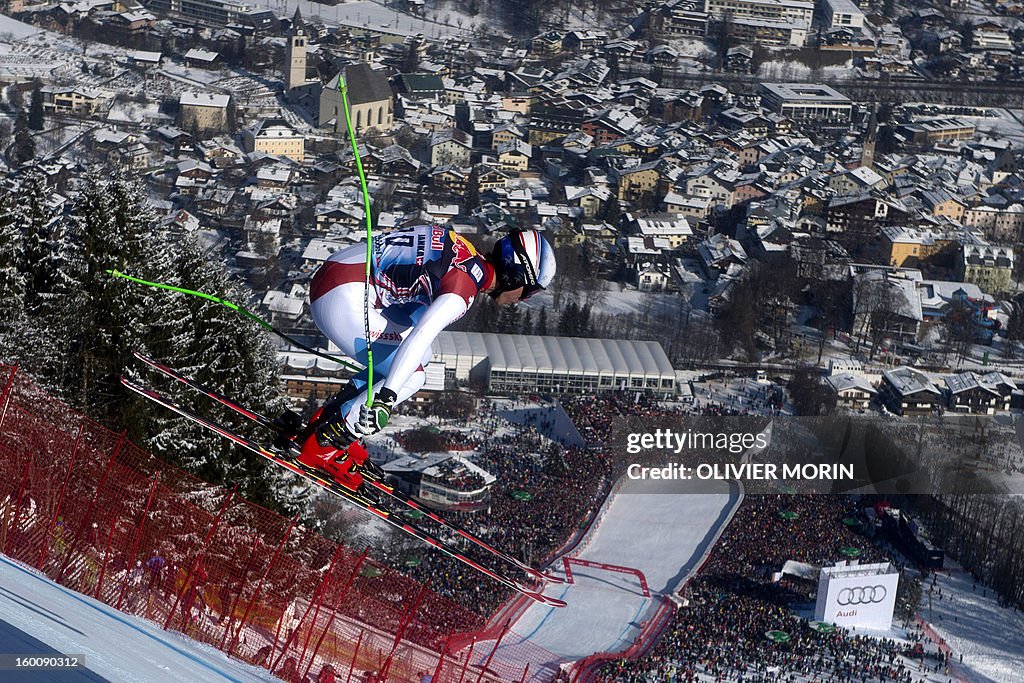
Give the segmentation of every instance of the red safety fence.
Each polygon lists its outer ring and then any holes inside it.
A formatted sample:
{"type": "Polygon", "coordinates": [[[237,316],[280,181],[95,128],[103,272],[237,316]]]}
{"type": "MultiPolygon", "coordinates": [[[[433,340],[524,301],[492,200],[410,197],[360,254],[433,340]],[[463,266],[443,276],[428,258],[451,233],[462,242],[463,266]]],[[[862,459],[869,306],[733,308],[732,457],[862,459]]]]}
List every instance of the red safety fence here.
{"type": "Polygon", "coordinates": [[[587,683],[595,681],[602,683],[613,683],[613,679],[605,679],[598,676],[597,670],[606,662],[621,659],[635,659],[644,656],[656,643],[671,621],[676,611],[676,605],[667,597],[662,596],[655,613],[641,624],[640,631],[630,646],[619,652],[596,653],[573,664],[566,673],[564,680],[574,683],[587,683]]]}
{"type": "Polygon", "coordinates": [[[643,596],[647,598],[651,598],[651,595],[645,575],[642,571],[636,568],[588,560],[576,557],[566,556],[562,558],[566,582],[570,584],[574,583],[574,576],[571,568],[573,564],[580,566],[598,569],[608,572],[624,574],[635,576],[643,596]]]}
{"type": "Polygon", "coordinates": [[[241,499],[232,491],[212,486],[147,454],[128,440],[80,415],[42,390],[10,366],[0,364],[0,552],[36,568],[60,584],[219,648],[236,658],[268,668],[285,681],[313,680],[328,666],[346,681],[417,681],[429,673],[435,683],[551,680],[554,655],[503,630],[496,642],[481,641],[485,619],[360,552],[334,543],[292,520],[241,499]],[[457,652],[451,645],[457,640],[469,645],[457,652]]]}

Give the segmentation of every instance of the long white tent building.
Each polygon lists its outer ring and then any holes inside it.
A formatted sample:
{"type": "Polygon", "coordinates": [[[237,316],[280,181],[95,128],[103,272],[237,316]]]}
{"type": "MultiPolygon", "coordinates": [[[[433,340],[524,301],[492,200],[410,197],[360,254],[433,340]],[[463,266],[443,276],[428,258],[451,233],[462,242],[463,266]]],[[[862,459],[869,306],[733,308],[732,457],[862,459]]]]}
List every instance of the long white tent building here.
{"type": "Polygon", "coordinates": [[[559,393],[569,391],[638,391],[664,398],[676,395],[675,372],[661,345],[655,342],[566,337],[445,331],[434,344],[434,360],[444,363],[448,380],[485,382],[489,392],[497,393],[559,393]]]}

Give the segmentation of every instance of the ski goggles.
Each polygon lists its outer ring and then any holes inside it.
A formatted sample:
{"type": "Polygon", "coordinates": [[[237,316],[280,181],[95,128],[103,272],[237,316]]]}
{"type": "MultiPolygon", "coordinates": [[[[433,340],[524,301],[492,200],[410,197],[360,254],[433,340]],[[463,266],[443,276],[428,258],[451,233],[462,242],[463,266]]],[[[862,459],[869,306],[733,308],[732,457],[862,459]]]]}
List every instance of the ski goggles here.
{"type": "Polygon", "coordinates": [[[520,301],[523,301],[533,296],[539,292],[544,291],[544,287],[537,284],[532,285],[524,285],[522,292],[519,298],[520,301]]]}
{"type": "Polygon", "coordinates": [[[546,288],[540,285],[533,265],[522,243],[518,232],[512,232],[508,239],[496,244],[493,254],[494,262],[502,264],[498,271],[498,286],[490,295],[496,299],[501,293],[523,288],[519,300],[523,301],[546,288]]]}
{"type": "Polygon", "coordinates": [[[510,240],[512,247],[520,262],[523,282],[522,285],[523,289],[519,299],[523,301],[546,289],[538,283],[538,277],[533,265],[522,243],[521,233],[517,231],[513,233],[510,240]]]}

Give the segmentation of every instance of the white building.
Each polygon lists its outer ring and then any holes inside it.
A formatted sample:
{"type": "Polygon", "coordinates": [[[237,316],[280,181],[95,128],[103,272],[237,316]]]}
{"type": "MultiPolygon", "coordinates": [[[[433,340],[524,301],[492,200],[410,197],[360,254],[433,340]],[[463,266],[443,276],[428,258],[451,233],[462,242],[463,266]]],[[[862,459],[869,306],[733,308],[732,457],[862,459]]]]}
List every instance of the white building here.
{"type": "Polygon", "coordinates": [[[487,506],[492,485],[497,481],[496,477],[467,459],[447,453],[406,455],[384,464],[384,470],[397,479],[399,488],[432,508],[444,511],[455,511],[468,512],[478,510],[487,506]]]}
{"type": "Polygon", "coordinates": [[[864,13],[853,0],[822,0],[823,13],[829,29],[844,27],[851,28],[862,28],[864,24],[864,13]]]}
{"type": "Polygon", "coordinates": [[[802,46],[806,43],[809,25],[801,19],[772,19],[748,17],[737,17],[732,19],[731,31],[735,40],[745,43],[753,43],[764,46],[781,47],[793,46],[798,47],[802,46]]]}
{"type": "Polygon", "coordinates": [[[660,397],[670,397],[676,394],[675,371],[660,344],[653,342],[583,338],[444,331],[440,334],[435,349],[435,359],[445,364],[448,380],[467,381],[471,379],[486,382],[489,391],[496,393],[559,393],[569,391],[625,391],[648,392],[660,397]]]}
{"type": "Polygon", "coordinates": [[[1006,31],[996,30],[976,29],[973,33],[973,38],[972,49],[976,51],[988,50],[991,51],[1004,51],[1011,52],[1015,49],[1013,40],[1006,31]]]}
{"type": "Polygon", "coordinates": [[[837,405],[849,409],[867,411],[870,407],[870,403],[877,391],[866,377],[857,373],[847,372],[843,373],[833,373],[826,376],[825,380],[827,384],[835,394],[837,405]]]}
{"type": "Polygon", "coordinates": [[[242,130],[242,135],[243,148],[247,153],[260,152],[276,156],[286,157],[300,163],[304,162],[304,151],[305,137],[293,129],[282,119],[261,120],[242,130]]]}
{"type": "Polygon", "coordinates": [[[849,123],[852,116],[852,101],[828,85],[803,83],[760,83],[760,92],[765,108],[797,121],[819,121],[829,123],[849,123]]]}
{"type": "Polygon", "coordinates": [[[856,168],[843,171],[832,176],[829,180],[829,188],[839,196],[863,195],[873,189],[880,189],[886,185],[886,179],[868,166],[861,166],[856,168]]]}
{"type": "Polygon", "coordinates": [[[814,3],[803,0],[705,0],[704,11],[717,19],[722,19],[726,17],[796,21],[802,21],[806,26],[810,26],[813,19],[814,3]]]}
{"type": "Polygon", "coordinates": [[[863,374],[863,364],[859,361],[854,359],[834,358],[830,358],[828,364],[828,375],[834,375],[847,373],[858,374],[863,374]]]}
{"type": "Polygon", "coordinates": [[[146,4],[149,10],[195,19],[222,26],[231,23],[237,23],[248,13],[254,10],[256,6],[234,0],[151,0],[146,4]]]}
{"type": "Polygon", "coordinates": [[[368,63],[355,63],[344,67],[344,79],[347,86],[348,114],[345,113],[344,98],[339,88],[340,73],[329,81],[321,90],[318,123],[322,128],[332,122],[336,131],[345,131],[349,118],[356,135],[361,134],[372,127],[380,131],[388,131],[394,123],[394,98],[386,75],[383,71],[372,69],[368,63]]]}
{"type": "Polygon", "coordinates": [[[671,249],[676,249],[690,240],[693,236],[693,232],[686,218],[680,215],[662,214],[637,218],[631,223],[642,237],[663,238],[667,240],[671,249]]]}

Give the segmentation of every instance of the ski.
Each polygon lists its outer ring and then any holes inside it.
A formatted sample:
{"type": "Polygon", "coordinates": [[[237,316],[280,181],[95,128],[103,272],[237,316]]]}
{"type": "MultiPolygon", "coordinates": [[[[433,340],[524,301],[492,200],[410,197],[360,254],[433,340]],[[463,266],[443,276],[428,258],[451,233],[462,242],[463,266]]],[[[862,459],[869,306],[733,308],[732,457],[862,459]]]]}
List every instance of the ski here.
{"type": "MultiPolygon", "coordinates": [[[[405,493],[396,490],[385,482],[386,473],[374,464],[371,469],[360,468],[360,472],[368,483],[387,495],[416,511],[491,554],[505,561],[538,580],[554,583],[566,583],[563,578],[546,574],[525,563],[513,556],[492,546],[485,541],[456,523],[448,521],[417,502],[405,493]]],[[[269,418],[255,411],[249,409],[198,382],[163,364],[148,357],[135,350],[133,356],[148,366],[174,379],[207,396],[218,403],[267,428],[279,431],[280,427],[269,418]]]]}
{"type": "MultiPolygon", "coordinates": [[[[135,350],[133,356],[145,364],[167,376],[180,382],[220,404],[268,429],[280,432],[282,427],[268,417],[258,412],[250,410],[233,400],[183,374],[178,371],[135,350]]],[[[368,461],[358,469],[366,480],[375,480],[384,481],[387,475],[382,469],[374,463],[368,461]]]]}
{"type": "Polygon", "coordinates": [[[391,525],[418,539],[501,584],[543,605],[551,607],[563,607],[567,604],[562,600],[544,595],[467,557],[457,548],[437,536],[406,521],[396,518],[396,514],[382,505],[378,493],[391,493],[377,486],[377,482],[368,490],[353,490],[339,484],[326,476],[319,470],[308,467],[290,457],[273,452],[255,441],[238,434],[218,423],[176,403],[168,398],[127,378],[122,376],[121,383],[130,390],[218,434],[300,476],[335,495],[363,509],[391,525]]]}
{"type": "Polygon", "coordinates": [[[272,420],[261,414],[247,409],[212,389],[173,369],[135,350],[133,356],[150,367],[178,381],[203,394],[226,407],[270,429],[278,429],[272,420]]]}

